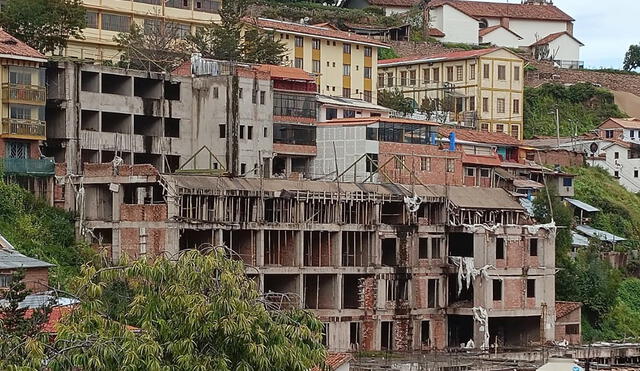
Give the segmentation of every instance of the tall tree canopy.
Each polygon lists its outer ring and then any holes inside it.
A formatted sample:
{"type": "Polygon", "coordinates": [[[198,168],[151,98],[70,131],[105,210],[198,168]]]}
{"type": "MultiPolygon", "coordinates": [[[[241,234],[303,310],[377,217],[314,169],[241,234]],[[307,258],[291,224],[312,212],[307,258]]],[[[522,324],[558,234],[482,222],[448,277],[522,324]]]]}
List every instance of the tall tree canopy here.
{"type": "Polygon", "coordinates": [[[54,53],[65,47],[70,37],[82,38],[82,29],[86,27],[85,11],[81,0],[8,0],[0,13],[0,25],[9,33],[43,53],[54,53]]]}
{"type": "Polygon", "coordinates": [[[627,71],[631,71],[640,68],[640,44],[636,45],[631,45],[625,55],[623,67],[627,71]]]}
{"type": "MultiPolygon", "coordinates": [[[[89,265],[83,267],[81,277],[74,282],[73,290],[81,302],[60,324],[55,343],[34,346],[24,362],[12,365],[29,367],[34,364],[45,364],[53,370],[70,369],[111,370],[117,369],[154,370],[278,370],[305,371],[322,362],[326,353],[322,344],[322,323],[309,312],[297,309],[270,307],[268,300],[259,294],[255,282],[247,277],[242,262],[226,258],[226,250],[211,247],[207,252],[185,251],[175,261],[161,257],[153,261],[142,260],[111,267],[99,268],[89,265]]],[[[0,353],[0,360],[7,356],[0,353]]]]}

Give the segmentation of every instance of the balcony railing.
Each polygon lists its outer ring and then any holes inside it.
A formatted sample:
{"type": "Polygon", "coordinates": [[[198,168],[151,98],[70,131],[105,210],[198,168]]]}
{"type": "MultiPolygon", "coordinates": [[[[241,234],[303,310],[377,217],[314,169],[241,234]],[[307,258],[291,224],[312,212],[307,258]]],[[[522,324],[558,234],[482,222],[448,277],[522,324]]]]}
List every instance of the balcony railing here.
{"type": "Polygon", "coordinates": [[[11,103],[22,103],[44,105],[46,102],[46,91],[45,87],[33,85],[24,85],[4,83],[2,86],[2,97],[3,101],[11,103]]]}
{"type": "Polygon", "coordinates": [[[2,129],[1,134],[3,137],[22,136],[34,137],[34,139],[46,139],[46,125],[44,121],[25,119],[2,118],[2,129]]]}
{"type": "Polygon", "coordinates": [[[41,176],[53,176],[55,173],[55,163],[53,158],[35,159],[9,158],[0,159],[1,160],[3,173],[6,175],[41,176]]]}

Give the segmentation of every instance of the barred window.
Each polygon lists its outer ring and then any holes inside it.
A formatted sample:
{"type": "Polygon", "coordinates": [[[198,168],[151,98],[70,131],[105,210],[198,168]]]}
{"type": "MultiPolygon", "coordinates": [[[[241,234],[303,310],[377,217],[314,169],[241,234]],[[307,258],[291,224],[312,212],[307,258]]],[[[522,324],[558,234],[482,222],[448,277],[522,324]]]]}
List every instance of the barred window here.
{"type": "Polygon", "coordinates": [[[86,24],[87,24],[86,28],[92,28],[97,29],[98,27],[98,13],[96,12],[87,11],[85,14],[86,24]]]}
{"type": "Polygon", "coordinates": [[[102,13],[102,20],[101,25],[103,30],[115,31],[120,32],[125,32],[129,31],[130,23],[130,16],[125,16],[112,14],[102,13]]]}

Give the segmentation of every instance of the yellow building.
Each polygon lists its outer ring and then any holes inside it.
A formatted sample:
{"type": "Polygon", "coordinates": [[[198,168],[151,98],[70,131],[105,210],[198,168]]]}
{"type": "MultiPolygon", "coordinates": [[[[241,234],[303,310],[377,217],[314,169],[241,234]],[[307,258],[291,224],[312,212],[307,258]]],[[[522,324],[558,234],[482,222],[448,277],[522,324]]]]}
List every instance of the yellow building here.
{"type": "Polygon", "coordinates": [[[119,53],[112,38],[119,33],[129,31],[130,25],[134,22],[148,31],[153,30],[159,19],[163,19],[175,27],[178,33],[184,35],[195,32],[195,27],[206,25],[213,21],[220,21],[218,11],[222,2],[218,0],[83,0],[83,4],[87,11],[86,18],[88,27],[83,30],[84,40],[73,39],[69,43],[64,56],[101,60],[119,60],[119,53]]]}
{"type": "Polygon", "coordinates": [[[287,54],[284,62],[294,67],[300,68],[317,76],[318,92],[323,95],[336,96],[359,99],[375,103],[377,92],[376,85],[378,49],[386,47],[384,43],[367,37],[335,29],[329,25],[305,25],[296,23],[259,18],[256,25],[263,29],[276,32],[275,37],[281,39],[287,47],[287,54]]]}
{"type": "Polygon", "coordinates": [[[487,49],[455,52],[437,55],[401,58],[379,61],[378,89],[400,89],[413,100],[418,110],[424,112],[431,119],[439,122],[474,127],[480,130],[506,133],[521,140],[523,135],[523,113],[524,59],[504,48],[487,49]]]}

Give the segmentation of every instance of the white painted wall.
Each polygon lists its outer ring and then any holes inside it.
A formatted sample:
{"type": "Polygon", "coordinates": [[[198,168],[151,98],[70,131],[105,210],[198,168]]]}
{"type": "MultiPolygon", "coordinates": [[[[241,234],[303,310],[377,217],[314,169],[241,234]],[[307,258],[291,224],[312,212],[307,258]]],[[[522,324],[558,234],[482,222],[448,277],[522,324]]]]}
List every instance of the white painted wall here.
{"type": "Polygon", "coordinates": [[[554,59],[557,60],[576,61],[580,60],[580,49],[581,45],[575,40],[568,35],[565,34],[550,42],[549,45],[550,55],[554,56],[555,55],[554,59]]]}
{"type": "Polygon", "coordinates": [[[534,20],[514,19],[510,19],[508,28],[523,38],[520,42],[520,46],[529,46],[539,40],[553,33],[567,31],[567,22],[563,21],[550,21],[534,20]]]}
{"type": "Polygon", "coordinates": [[[521,39],[515,35],[504,28],[499,28],[481,38],[480,43],[490,43],[494,45],[506,47],[510,47],[517,48],[521,43],[521,39]]]}
{"type": "Polygon", "coordinates": [[[432,26],[441,30],[446,35],[440,40],[444,42],[458,42],[472,44],[478,44],[478,38],[479,24],[474,18],[470,17],[454,8],[446,4],[438,8],[430,14],[430,18],[436,17],[433,21],[432,26]]]}
{"type": "Polygon", "coordinates": [[[318,121],[323,122],[327,121],[326,114],[327,108],[335,108],[337,111],[337,118],[344,118],[344,110],[352,110],[356,111],[356,118],[365,117],[371,117],[372,113],[378,113],[382,117],[388,117],[389,113],[385,111],[370,110],[358,107],[333,106],[327,105],[323,105],[319,107],[318,116],[318,121]]]}

